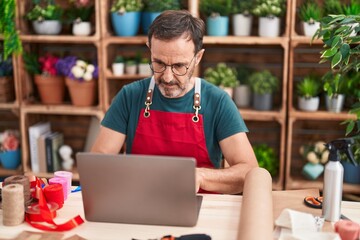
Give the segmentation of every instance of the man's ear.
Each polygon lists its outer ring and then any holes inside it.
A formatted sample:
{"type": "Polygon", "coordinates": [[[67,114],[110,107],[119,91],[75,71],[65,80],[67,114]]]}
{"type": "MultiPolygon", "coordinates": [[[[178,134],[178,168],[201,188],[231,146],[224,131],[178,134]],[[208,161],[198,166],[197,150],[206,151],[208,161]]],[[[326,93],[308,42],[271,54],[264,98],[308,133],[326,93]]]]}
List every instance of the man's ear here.
{"type": "Polygon", "coordinates": [[[147,40],[146,45],[150,50],[150,44],[147,40]]]}
{"type": "Polygon", "coordinates": [[[200,62],[202,58],[205,51],[205,49],[201,49],[197,54],[196,58],[196,62],[195,65],[198,65],[200,62]]]}

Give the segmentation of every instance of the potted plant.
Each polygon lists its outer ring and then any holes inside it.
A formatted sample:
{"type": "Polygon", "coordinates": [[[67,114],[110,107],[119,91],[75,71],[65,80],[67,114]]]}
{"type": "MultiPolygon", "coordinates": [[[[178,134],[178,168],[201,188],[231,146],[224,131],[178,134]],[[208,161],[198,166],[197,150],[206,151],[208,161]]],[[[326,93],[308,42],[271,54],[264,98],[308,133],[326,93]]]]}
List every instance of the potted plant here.
{"type": "Polygon", "coordinates": [[[252,27],[252,22],[253,18],[252,14],[253,2],[255,0],[235,0],[233,3],[232,17],[233,27],[233,34],[236,36],[250,36],[252,27]]]}
{"type": "Polygon", "coordinates": [[[6,102],[13,101],[15,97],[14,92],[14,81],[12,75],[13,77],[13,67],[11,58],[9,58],[5,60],[2,58],[2,54],[0,54],[0,102],[6,102]]]}
{"type": "Polygon", "coordinates": [[[353,164],[348,158],[345,153],[341,155],[342,162],[341,162],[344,168],[344,182],[352,184],[359,184],[360,182],[360,138],[359,136],[355,136],[354,138],[353,136],[354,142],[354,143],[351,148],[351,150],[353,153],[354,159],[357,166],[353,165],[353,164]]]}
{"type": "Polygon", "coordinates": [[[61,72],[65,78],[66,84],[69,90],[71,101],[73,105],[78,106],[91,106],[95,103],[96,97],[96,90],[97,84],[96,80],[98,76],[98,67],[96,63],[90,63],[79,58],[75,56],[66,56],[58,61],[57,65],[61,72]]]}
{"type": "Polygon", "coordinates": [[[128,74],[133,75],[137,73],[137,65],[138,65],[136,60],[133,58],[129,58],[125,60],[125,73],[128,74]]]}
{"type": "Polygon", "coordinates": [[[307,0],[300,5],[299,12],[299,18],[302,22],[303,30],[305,36],[307,36],[312,37],[315,33],[318,28],[319,30],[320,24],[320,20],[322,17],[322,9],[320,5],[317,2],[313,1],[307,0]]]}
{"type": "Polygon", "coordinates": [[[298,104],[299,109],[305,111],[317,111],[319,107],[319,96],[321,84],[319,80],[314,76],[309,75],[307,76],[306,76],[299,82],[297,84],[298,104]]]}
{"type": "Polygon", "coordinates": [[[91,24],[90,20],[94,11],[94,6],[90,1],[76,0],[69,0],[70,4],[70,7],[66,10],[64,14],[67,22],[71,24],[72,24],[72,31],[73,35],[80,36],[89,36],[92,30],[91,28],[91,24]]]}
{"type": "Polygon", "coordinates": [[[237,80],[237,73],[235,68],[228,67],[225,63],[222,62],[217,64],[215,68],[207,68],[204,73],[204,78],[209,82],[217,86],[218,86],[228,93],[231,98],[233,95],[233,88],[237,86],[239,84],[237,80]]]}
{"type": "Polygon", "coordinates": [[[329,155],[329,151],[325,146],[325,142],[323,141],[318,141],[314,143],[305,144],[300,147],[300,153],[305,161],[306,159],[306,164],[303,166],[302,173],[306,178],[311,180],[315,180],[322,174],[324,170],[324,166],[328,161],[329,155]]]}
{"type": "Polygon", "coordinates": [[[323,9],[324,7],[324,16],[330,15],[334,15],[343,14],[343,9],[342,4],[340,0],[324,0],[323,9]]]}
{"type": "Polygon", "coordinates": [[[201,0],[200,3],[200,12],[205,16],[206,20],[206,28],[208,36],[227,36],[229,31],[229,16],[232,10],[232,0],[201,0]]]}
{"type": "Polygon", "coordinates": [[[114,29],[117,36],[134,36],[138,33],[140,24],[141,12],[143,5],[142,0],[114,0],[110,10],[111,14],[111,21],[114,29]]]}
{"type": "Polygon", "coordinates": [[[323,89],[326,93],[325,98],[326,107],[328,111],[337,113],[342,111],[345,101],[346,94],[345,96],[345,94],[347,85],[345,76],[335,72],[329,71],[322,77],[323,85],[323,89]]]}
{"type": "Polygon", "coordinates": [[[279,161],[277,157],[276,156],[274,149],[269,146],[266,144],[256,144],[258,145],[254,145],[253,149],[257,160],[258,161],[259,167],[264,168],[270,173],[272,177],[276,176],[278,172],[279,165],[279,161]]]}
{"type": "Polygon", "coordinates": [[[145,57],[141,58],[139,63],[138,65],[139,73],[140,75],[151,76],[152,74],[152,73],[151,69],[149,65],[150,63],[150,59],[145,57]]]}
{"type": "Polygon", "coordinates": [[[125,64],[124,57],[121,55],[117,55],[115,58],[114,62],[112,63],[112,67],[113,75],[118,76],[120,76],[124,74],[124,68],[125,64]]]}
{"type": "Polygon", "coordinates": [[[253,94],[253,105],[254,109],[262,111],[272,110],[273,100],[273,92],[277,90],[278,89],[279,81],[277,77],[273,75],[270,71],[266,70],[255,72],[250,76],[249,81],[253,94]]]}
{"type": "Polygon", "coordinates": [[[255,6],[253,10],[253,14],[259,17],[259,37],[276,37],[280,35],[280,23],[281,25],[280,17],[284,14],[285,10],[285,6],[286,0],[255,0],[255,6]]]}
{"type": "Polygon", "coordinates": [[[234,96],[233,96],[235,104],[239,107],[249,107],[251,102],[251,89],[249,83],[249,78],[252,73],[251,69],[245,66],[241,66],[237,68],[237,77],[239,84],[239,85],[234,88],[234,96]]]}
{"type": "Polygon", "coordinates": [[[20,135],[18,130],[7,130],[2,133],[0,133],[0,161],[3,168],[8,169],[15,169],[20,165],[21,159],[21,154],[19,137],[20,135]]]}
{"type": "Polygon", "coordinates": [[[63,14],[63,10],[60,6],[55,4],[53,0],[33,0],[34,7],[24,16],[29,20],[32,21],[32,25],[35,33],[45,35],[56,35],[60,33],[62,28],[62,22],[61,22],[63,14]]]}
{"type": "Polygon", "coordinates": [[[48,53],[43,56],[39,56],[33,53],[24,53],[23,57],[25,68],[28,72],[34,76],[34,81],[37,87],[42,103],[47,104],[60,104],[64,101],[65,87],[64,77],[60,75],[60,71],[56,65],[59,59],[58,57],[48,53]]]}
{"type": "Polygon", "coordinates": [[[151,24],[160,13],[166,10],[178,10],[182,7],[179,0],[143,0],[143,8],[141,20],[142,30],[144,34],[147,34],[148,32],[149,27],[151,24]]]}

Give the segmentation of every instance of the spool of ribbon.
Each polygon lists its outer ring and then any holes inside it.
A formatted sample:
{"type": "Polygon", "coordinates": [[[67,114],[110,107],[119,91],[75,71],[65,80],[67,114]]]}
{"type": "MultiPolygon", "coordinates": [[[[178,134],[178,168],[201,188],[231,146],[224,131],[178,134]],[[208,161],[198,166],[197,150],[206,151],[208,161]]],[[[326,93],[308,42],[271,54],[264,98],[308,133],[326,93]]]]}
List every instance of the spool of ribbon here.
{"type": "Polygon", "coordinates": [[[67,180],[67,194],[68,196],[71,192],[72,180],[72,174],[73,176],[72,172],[64,171],[58,171],[54,172],[54,174],[55,177],[64,178],[67,180]]]}
{"type": "Polygon", "coordinates": [[[54,177],[55,178],[50,178],[48,182],[49,182],[49,185],[58,184],[60,184],[62,186],[63,194],[63,200],[65,201],[67,199],[68,193],[68,180],[64,178],[54,177]]]}
{"type": "Polygon", "coordinates": [[[354,222],[347,220],[341,220],[337,222],[334,224],[335,230],[339,234],[342,240],[355,240],[359,239],[360,235],[360,225],[354,222]]]}
{"type": "MultiPolygon", "coordinates": [[[[29,206],[28,206],[25,211],[28,219],[31,221],[36,222],[42,222],[46,221],[46,217],[44,217],[41,213],[40,207],[39,204],[33,204],[29,206]]],[[[56,211],[58,208],[58,204],[54,202],[49,202],[47,205],[47,206],[49,210],[49,214],[51,218],[55,218],[57,215],[56,211]]]]}
{"type": "Polygon", "coordinates": [[[61,184],[57,183],[49,185],[48,185],[43,188],[44,194],[47,202],[49,203],[53,202],[57,203],[58,207],[58,209],[61,209],[63,207],[64,201],[64,196],[63,187],[61,184]]]}
{"type": "Polygon", "coordinates": [[[3,225],[6,226],[15,226],[20,224],[23,223],[24,219],[24,208],[25,210],[24,202],[23,185],[19,184],[7,184],[9,185],[5,185],[2,189],[2,198],[3,220],[3,225]]]}
{"type": "Polygon", "coordinates": [[[3,186],[5,186],[11,184],[19,184],[23,186],[23,195],[25,206],[27,206],[31,204],[32,200],[30,188],[30,182],[28,178],[28,177],[21,175],[14,175],[4,179],[3,186]]]}

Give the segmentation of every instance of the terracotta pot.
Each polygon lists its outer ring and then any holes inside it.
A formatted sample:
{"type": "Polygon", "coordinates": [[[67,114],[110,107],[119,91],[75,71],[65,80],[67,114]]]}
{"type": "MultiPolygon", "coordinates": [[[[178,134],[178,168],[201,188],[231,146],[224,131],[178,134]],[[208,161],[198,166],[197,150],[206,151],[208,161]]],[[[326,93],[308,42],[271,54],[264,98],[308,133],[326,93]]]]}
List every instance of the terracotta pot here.
{"type": "Polygon", "coordinates": [[[60,104],[62,103],[64,99],[65,87],[65,82],[63,77],[61,76],[51,76],[35,75],[35,82],[37,86],[42,103],[47,104],[60,104]]]}
{"type": "Polygon", "coordinates": [[[94,105],[96,96],[96,82],[95,80],[87,81],[80,82],[80,81],[69,79],[71,78],[66,78],[66,84],[69,90],[71,101],[74,106],[90,106],[94,105]]]}

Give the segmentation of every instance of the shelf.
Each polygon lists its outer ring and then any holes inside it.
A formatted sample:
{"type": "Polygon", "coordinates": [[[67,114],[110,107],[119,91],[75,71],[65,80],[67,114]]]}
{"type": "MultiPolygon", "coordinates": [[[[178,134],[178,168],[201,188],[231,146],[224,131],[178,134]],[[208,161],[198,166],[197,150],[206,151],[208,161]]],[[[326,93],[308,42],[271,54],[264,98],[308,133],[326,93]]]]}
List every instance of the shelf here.
{"type": "Polygon", "coordinates": [[[12,102],[8,103],[0,103],[0,109],[8,110],[17,109],[19,108],[19,106],[18,102],[12,102]]]}
{"type": "Polygon", "coordinates": [[[10,169],[5,169],[1,167],[0,168],[0,177],[9,176],[18,175],[22,175],[23,170],[21,169],[12,170],[10,169]]]}
{"type": "Polygon", "coordinates": [[[269,38],[252,36],[246,37],[234,36],[218,37],[208,36],[204,36],[203,43],[204,44],[225,44],[223,45],[230,44],[253,45],[278,45],[287,46],[289,41],[289,38],[285,37],[279,37],[269,38]]]}
{"type": "MultiPolygon", "coordinates": [[[[30,171],[28,171],[24,174],[27,176],[36,176],[40,178],[45,178],[49,179],[53,177],[54,177],[54,173],[36,173],[36,174],[30,171]]],[[[73,171],[72,181],[79,181],[80,177],[79,179],[79,174],[75,171],[73,171]]]]}
{"type": "Polygon", "coordinates": [[[294,36],[291,36],[290,42],[292,47],[295,47],[300,44],[318,45],[322,45],[323,43],[324,42],[320,39],[314,39],[313,42],[311,37],[310,37],[298,35],[294,36]]]}
{"type": "Polygon", "coordinates": [[[63,35],[51,35],[53,36],[47,35],[20,35],[20,37],[21,41],[25,42],[44,43],[42,42],[49,43],[94,43],[98,43],[99,39],[99,37],[95,36],[89,36],[83,37],[83,36],[63,35]]]}
{"type": "Polygon", "coordinates": [[[300,111],[290,111],[289,114],[290,118],[301,120],[326,120],[341,121],[349,119],[356,119],[356,115],[354,114],[350,114],[344,111],[340,113],[331,112],[323,110],[323,111],[310,112],[300,111]]]}
{"type": "Polygon", "coordinates": [[[250,109],[244,109],[240,108],[239,110],[244,120],[248,120],[267,121],[280,121],[283,119],[284,115],[284,113],[280,111],[258,111],[250,109]]]}
{"type": "Polygon", "coordinates": [[[31,105],[23,106],[20,110],[24,113],[28,113],[49,114],[59,114],[78,115],[90,115],[101,116],[103,115],[103,111],[97,107],[75,107],[71,105],[44,105],[38,104],[40,105],[31,105]]]}

